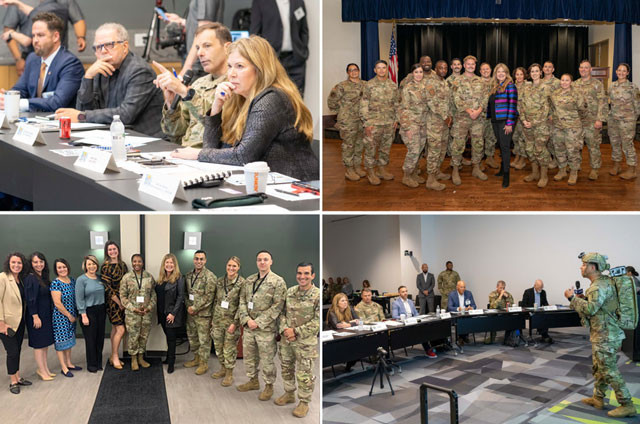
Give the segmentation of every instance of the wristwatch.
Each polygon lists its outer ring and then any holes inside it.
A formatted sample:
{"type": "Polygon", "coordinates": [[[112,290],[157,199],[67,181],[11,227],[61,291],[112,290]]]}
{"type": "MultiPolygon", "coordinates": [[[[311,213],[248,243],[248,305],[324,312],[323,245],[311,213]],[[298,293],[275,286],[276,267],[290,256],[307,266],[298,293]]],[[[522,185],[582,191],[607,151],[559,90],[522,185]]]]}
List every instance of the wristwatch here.
{"type": "Polygon", "coordinates": [[[79,113],[77,117],[77,118],[79,122],[83,122],[86,121],[86,114],[84,113],[79,113]]]}

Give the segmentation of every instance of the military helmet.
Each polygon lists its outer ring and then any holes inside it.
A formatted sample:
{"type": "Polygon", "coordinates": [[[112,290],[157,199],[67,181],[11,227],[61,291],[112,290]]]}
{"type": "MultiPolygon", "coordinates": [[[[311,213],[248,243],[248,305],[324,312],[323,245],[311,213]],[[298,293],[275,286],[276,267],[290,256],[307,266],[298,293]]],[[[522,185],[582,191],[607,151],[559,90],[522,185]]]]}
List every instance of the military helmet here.
{"type": "Polygon", "coordinates": [[[582,252],[578,257],[582,260],[583,263],[594,263],[598,265],[598,271],[604,271],[609,270],[610,266],[607,262],[608,256],[595,252],[586,253],[582,252]]]}

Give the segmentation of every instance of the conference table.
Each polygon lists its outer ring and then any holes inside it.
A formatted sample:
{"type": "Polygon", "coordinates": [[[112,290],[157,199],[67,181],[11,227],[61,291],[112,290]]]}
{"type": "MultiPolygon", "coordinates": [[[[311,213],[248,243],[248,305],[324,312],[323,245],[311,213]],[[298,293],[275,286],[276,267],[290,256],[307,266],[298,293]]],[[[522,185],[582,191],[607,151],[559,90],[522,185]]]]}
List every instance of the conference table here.
{"type": "Polygon", "coordinates": [[[549,310],[525,308],[517,312],[510,312],[503,310],[485,310],[482,314],[474,315],[467,313],[452,313],[450,318],[438,318],[433,314],[418,317],[417,323],[406,324],[395,321],[384,329],[372,331],[372,326],[366,326],[361,330],[356,327],[338,330],[331,340],[323,340],[323,368],[342,363],[376,355],[379,347],[390,351],[430,341],[441,340],[450,337],[454,348],[454,355],[457,355],[457,350],[463,351],[456,343],[458,335],[479,332],[515,330],[530,328],[555,328],[581,326],[577,312],[560,306],[557,310],[549,310]]]}
{"type": "MultiPolygon", "coordinates": [[[[176,199],[171,203],[137,190],[141,175],[122,169],[118,172],[107,170],[104,174],[74,166],[77,157],[61,156],[50,149],[67,149],[78,148],[59,138],[58,132],[42,132],[46,145],[37,144],[32,146],[12,140],[17,125],[11,124],[9,129],[0,129],[0,192],[12,195],[31,202],[35,211],[70,211],[74,210],[91,211],[195,211],[191,203],[192,199],[204,197],[227,198],[235,195],[226,191],[230,189],[246,193],[243,186],[232,185],[225,180],[218,188],[193,188],[185,190],[187,201],[176,199]]],[[[319,211],[320,199],[290,201],[270,196],[265,201],[264,205],[275,205],[290,211],[319,211]]],[[[143,152],[168,152],[177,148],[176,144],[163,140],[157,140],[136,148],[143,152]]],[[[72,131],[71,142],[78,139],[79,131],[72,131]]],[[[146,136],[128,129],[127,133],[134,136],[146,136]]],[[[31,118],[36,114],[20,114],[31,118]]]]}

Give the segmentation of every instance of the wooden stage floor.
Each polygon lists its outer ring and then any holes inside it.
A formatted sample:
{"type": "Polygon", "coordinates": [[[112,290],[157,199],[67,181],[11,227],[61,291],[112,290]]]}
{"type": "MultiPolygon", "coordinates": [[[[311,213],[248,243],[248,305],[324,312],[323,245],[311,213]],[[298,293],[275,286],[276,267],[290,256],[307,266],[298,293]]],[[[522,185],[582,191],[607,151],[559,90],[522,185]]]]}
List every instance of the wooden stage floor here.
{"type": "MultiPolygon", "coordinates": [[[[409,188],[401,183],[403,162],[406,151],[404,144],[396,144],[392,146],[388,169],[396,178],[391,181],[384,181],[378,186],[371,186],[366,178],[353,182],[345,179],[341,156],[341,140],[323,139],[323,211],[541,211],[640,211],[640,178],[628,181],[607,174],[612,164],[610,144],[601,145],[603,164],[597,181],[588,180],[589,166],[587,148],[583,150],[582,168],[576,186],[568,186],[566,177],[561,183],[552,179],[558,170],[550,170],[550,181],[546,188],[540,190],[535,183],[527,183],[522,180],[530,171],[530,165],[521,171],[511,169],[511,185],[504,190],[501,186],[502,178],[493,176],[498,171],[490,168],[485,171],[490,179],[485,182],[471,176],[471,166],[465,166],[460,173],[462,181],[461,186],[454,186],[450,180],[442,181],[446,186],[445,190],[438,192],[428,189],[423,185],[417,188],[409,188]]],[[[446,158],[441,169],[450,174],[449,158],[446,158]]],[[[636,142],[636,151],[640,153],[640,143],[636,142]]],[[[623,171],[626,166],[623,161],[623,171]]],[[[421,163],[424,167],[424,158],[421,163]]]]}

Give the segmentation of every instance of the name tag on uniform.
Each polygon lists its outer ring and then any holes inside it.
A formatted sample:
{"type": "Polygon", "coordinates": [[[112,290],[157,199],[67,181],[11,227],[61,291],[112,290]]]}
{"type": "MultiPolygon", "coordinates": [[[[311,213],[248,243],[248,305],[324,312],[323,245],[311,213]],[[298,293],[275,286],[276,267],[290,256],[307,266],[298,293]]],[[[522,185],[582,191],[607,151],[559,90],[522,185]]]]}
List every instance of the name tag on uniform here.
{"type": "Polygon", "coordinates": [[[253,302],[248,302],[248,308],[249,310],[253,310],[254,306],[253,302]]]}
{"type": "Polygon", "coordinates": [[[139,303],[144,303],[145,299],[144,301],[144,296],[136,296],[136,302],[139,303]]]}
{"type": "Polygon", "coordinates": [[[294,11],[294,15],[297,21],[301,20],[305,15],[305,13],[302,7],[300,7],[294,11]]]}
{"type": "Polygon", "coordinates": [[[221,307],[224,309],[229,309],[229,302],[224,300],[222,301],[221,302],[221,307]]]}
{"type": "Polygon", "coordinates": [[[195,299],[194,295],[193,294],[189,294],[189,299],[190,301],[194,301],[195,299]]]}

